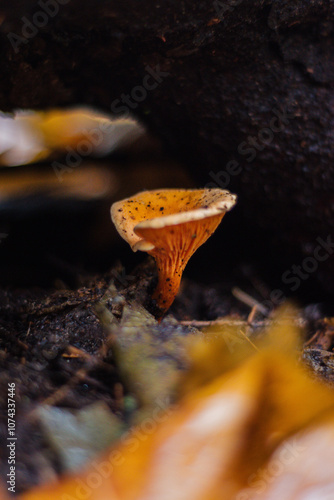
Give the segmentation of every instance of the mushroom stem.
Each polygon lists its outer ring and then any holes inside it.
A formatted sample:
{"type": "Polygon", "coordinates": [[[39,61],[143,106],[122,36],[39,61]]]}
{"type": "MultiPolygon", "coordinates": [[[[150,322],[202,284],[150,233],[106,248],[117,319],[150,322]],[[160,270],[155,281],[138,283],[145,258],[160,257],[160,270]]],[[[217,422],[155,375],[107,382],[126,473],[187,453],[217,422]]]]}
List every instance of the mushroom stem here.
{"type": "Polygon", "coordinates": [[[182,274],[185,266],[175,262],[175,259],[169,257],[156,255],[155,257],[158,273],[158,284],[151,298],[156,301],[157,306],[161,312],[161,316],[167,311],[173,302],[178,292],[180,285],[182,274]]]}
{"type": "Polygon", "coordinates": [[[218,213],[218,214],[207,218],[191,221],[177,230],[177,226],[167,226],[157,229],[138,227],[137,225],[136,232],[145,238],[144,241],[149,242],[154,241],[156,247],[147,252],[155,258],[158,271],[158,285],[152,297],[156,302],[156,304],[162,317],[172,304],[178,292],[183,272],[190,258],[199,246],[203,244],[215,230],[223,218],[224,213],[218,213]]]}

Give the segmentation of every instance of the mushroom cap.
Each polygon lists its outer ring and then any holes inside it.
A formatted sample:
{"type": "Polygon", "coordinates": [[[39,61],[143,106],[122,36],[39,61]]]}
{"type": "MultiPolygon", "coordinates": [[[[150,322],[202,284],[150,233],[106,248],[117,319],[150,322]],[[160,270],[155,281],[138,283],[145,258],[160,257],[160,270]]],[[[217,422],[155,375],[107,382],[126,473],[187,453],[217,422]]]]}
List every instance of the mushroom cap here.
{"type": "Polygon", "coordinates": [[[236,196],[225,190],[215,189],[186,190],[182,189],[167,189],[165,190],[146,191],[112,205],[111,210],[112,219],[119,233],[131,246],[134,251],[139,250],[146,251],[155,258],[158,271],[158,283],[152,297],[157,307],[157,314],[159,318],[166,312],[174,300],[179,288],[183,271],[189,259],[193,254],[211,235],[220,223],[225,213],[233,207],[236,202],[236,196]]]}
{"type": "Polygon", "coordinates": [[[185,227],[189,223],[224,214],[236,204],[236,196],[228,191],[216,188],[210,189],[203,189],[166,189],[140,192],[129,198],[114,203],[111,208],[111,217],[119,233],[130,245],[133,251],[141,250],[151,253],[155,246],[155,242],[147,239],[147,233],[153,234],[151,230],[157,230],[173,226],[185,227]]]}

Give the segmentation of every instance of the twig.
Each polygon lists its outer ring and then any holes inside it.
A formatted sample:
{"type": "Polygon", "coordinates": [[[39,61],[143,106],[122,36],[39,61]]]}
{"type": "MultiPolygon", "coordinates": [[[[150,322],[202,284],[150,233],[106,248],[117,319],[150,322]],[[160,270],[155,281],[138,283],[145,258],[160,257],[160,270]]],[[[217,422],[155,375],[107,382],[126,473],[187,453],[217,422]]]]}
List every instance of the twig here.
{"type": "MultiPolygon", "coordinates": [[[[104,387],[99,381],[94,379],[88,375],[89,371],[90,371],[97,366],[102,366],[110,371],[114,371],[114,368],[101,360],[99,355],[92,355],[79,348],[70,345],[66,347],[70,356],[84,359],[85,364],[88,365],[77,370],[69,380],[50,395],[40,402],[40,405],[45,405],[54,406],[65,397],[68,391],[81,381],[85,381],[99,388],[104,387]]],[[[29,413],[29,418],[34,418],[36,415],[36,408],[29,413]]]]}
{"type": "Polygon", "coordinates": [[[68,382],[63,385],[49,396],[39,403],[42,405],[56,406],[55,405],[64,398],[68,391],[75,385],[86,378],[88,373],[88,369],[84,368],[80,368],[68,382]]]}
{"type": "MultiPolygon", "coordinates": [[[[253,323],[250,326],[247,321],[241,320],[230,320],[218,319],[220,320],[208,321],[181,321],[180,323],[185,326],[206,327],[214,325],[225,326],[237,326],[249,328],[251,327],[266,326],[269,324],[269,321],[264,321],[253,323]]],[[[254,344],[241,328],[237,331],[252,345],[252,347],[259,352],[259,350],[255,344],[254,344]]]]}
{"type": "MultiPolygon", "coordinates": [[[[245,320],[221,319],[216,320],[212,320],[202,321],[196,320],[184,321],[180,321],[180,325],[181,324],[185,326],[204,327],[215,325],[228,326],[247,326],[249,323],[245,320]]],[[[270,324],[270,320],[263,320],[261,321],[252,322],[250,326],[255,328],[268,326],[270,324]]]]}
{"type": "Polygon", "coordinates": [[[233,287],[235,288],[232,288],[232,293],[234,297],[248,306],[252,308],[256,306],[258,311],[262,313],[264,316],[268,316],[269,312],[269,310],[259,302],[251,296],[237,287],[233,287]]]}
{"type": "Polygon", "coordinates": [[[255,316],[258,311],[258,306],[257,304],[252,307],[252,308],[247,319],[247,323],[251,326],[253,324],[255,316]]]}
{"type": "MultiPolygon", "coordinates": [[[[73,357],[80,358],[80,357],[85,359],[88,360],[88,359],[91,360],[92,359],[92,355],[83,350],[71,345],[69,345],[65,348],[68,352],[68,356],[73,357]]],[[[65,356],[63,353],[63,357],[66,357],[66,353],[65,356]]]]}
{"type": "Polygon", "coordinates": [[[313,343],[313,342],[317,337],[318,335],[319,337],[319,331],[316,331],[314,335],[307,341],[305,342],[303,347],[305,348],[306,347],[313,343]]]}
{"type": "Polygon", "coordinates": [[[245,340],[249,342],[252,347],[258,352],[260,352],[260,350],[251,340],[247,334],[240,329],[239,332],[245,339],[245,340]]]}
{"type": "MultiPolygon", "coordinates": [[[[246,320],[230,319],[220,318],[216,320],[186,320],[178,322],[182,325],[187,326],[193,326],[199,328],[203,328],[216,325],[222,326],[243,327],[243,326],[253,328],[264,328],[270,326],[272,323],[278,321],[275,319],[269,319],[258,321],[253,321],[249,324],[249,318],[246,320]]],[[[284,324],[288,323],[300,327],[304,327],[306,322],[303,318],[290,319],[281,320],[278,322],[284,324]]]]}

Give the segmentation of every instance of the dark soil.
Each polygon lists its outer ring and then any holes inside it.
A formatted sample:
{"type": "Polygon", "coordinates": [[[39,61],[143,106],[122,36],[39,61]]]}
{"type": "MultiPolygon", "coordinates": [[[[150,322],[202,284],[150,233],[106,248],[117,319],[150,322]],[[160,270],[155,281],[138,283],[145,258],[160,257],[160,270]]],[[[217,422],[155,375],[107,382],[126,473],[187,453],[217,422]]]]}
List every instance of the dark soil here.
{"type": "MultiPolygon", "coordinates": [[[[106,334],[96,307],[104,298],[110,283],[114,283],[122,292],[125,303],[144,302],[156,279],[154,264],[150,261],[146,261],[127,275],[119,265],[100,277],[85,280],[79,288],[71,290],[62,290],[33,288],[17,290],[1,290],[0,323],[0,350],[1,378],[0,387],[2,415],[1,430],[1,442],[6,443],[6,407],[7,383],[16,382],[17,457],[18,461],[17,482],[19,492],[50,479],[55,475],[63,472],[59,459],[45,438],[34,412],[39,405],[46,404],[79,410],[92,402],[104,401],[114,413],[122,419],[124,415],[118,406],[115,388],[124,383],[116,367],[111,353],[106,346],[106,334]]],[[[170,312],[179,320],[208,320],[228,315],[235,319],[246,319],[250,309],[231,295],[231,282],[218,286],[199,285],[184,279],[181,291],[170,312]]],[[[305,359],[314,372],[319,372],[329,381],[334,381],[334,369],[324,363],[324,348],[329,355],[333,346],[333,327],[318,318],[322,315],[318,305],[304,311],[309,338],[315,336],[305,355],[305,359]]],[[[122,306],[116,302],[109,302],[109,309],[116,317],[120,317],[122,306]]]]}

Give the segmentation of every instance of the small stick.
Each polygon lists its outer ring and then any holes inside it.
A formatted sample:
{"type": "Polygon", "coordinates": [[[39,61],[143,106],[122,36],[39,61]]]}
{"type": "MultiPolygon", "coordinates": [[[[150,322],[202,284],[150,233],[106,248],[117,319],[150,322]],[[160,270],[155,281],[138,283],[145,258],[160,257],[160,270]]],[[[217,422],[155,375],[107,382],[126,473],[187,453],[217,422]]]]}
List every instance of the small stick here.
{"type": "Polygon", "coordinates": [[[232,288],[232,293],[234,297],[248,306],[252,308],[255,306],[257,306],[258,311],[262,313],[264,316],[268,316],[269,312],[269,310],[259,302],[251,296],[237,287],[233,287],[235,288],[232,288]]]}
{"type": "MultiPolygon", "coordinates": [[[[256,324],[249,325],[246,321],[238,320],[226,320],[204,321],[198,321],[181,321],[180,324],[187,326],[196,326],[205,327],[214,325],[229,326],[237,326],[249,328],[256,324]]],[[[250,343],[255,350],[259,352],[259,350],[257,347],[242,330],[240,327],[239,333],[250,343]]],[[[270,322],[263,322],[257,322],[256,326],[264,326],[270,322]]]]}
{"type": "Polygon", "coordinates": [[[307,341],[304,343],[304,347],[306,347],[310,345],[315,340],[319,334],[319,331],[316,331],[314,335],[307,341]]]}
{"type": "Polygon", "coordinates": [[[252,342],[247,334],[240,329],[239,333],[245,338],[257,352],[260,352],[260,349],[252,342]]]}
{"type": "Polygon", "coordinates": [[[104,354],[105,348],[104,343],[100,348],[98,352],[94,355],[90,354],[83,350],[74,346],[70,345],[67,346],[66,349],[68,352],[68,354],[65,353],[61,356],[64,358],[82,358],[86,360],[90,363],[89,369],[93,369],[95,365],[102,367],[106,370],[112,372],[115,370],[113,366],[106,362],[102,359],[104,354]]]}
{"type": "Polygon", "coordinates": [[[39,403],[43,405],[55,406],[57,402],[61,401],[65,396],[69,390],[79,382],[86,379],[88,373],[87,369],[82,368],[77,371],[72,378],[49,396],[39,403]]]}
{"type": "MultiPolygon", "coordinates": [[[[185,326],[204,327],[215,325],[228,326],[245,326],[249,323],[244,320],[218,319],[216,320],[207,320],[201,321],[199,320],[181,321],[179,323],[185,326]]],[[[251,327],[262,327],[267,326],[271,323],[267,319],[262,321],[252,322],[251,327]]]]}
{"type": "Polygon", "coordinates": [[[68,352],[68,355],[64,354],[63,353],[63,357],[80,357],[86,359],[92,359],[92,355],[91,355],[83,350],[71,345],[68,345],[66,348],[68,352]]]}
{"type": "Polygon", "coordinates": [[[258,306],[256,303],[252,308],[247,319],[247,323],[250,325],[252,325],[253,322],[255,317],[258,310],[258,306]]]}

